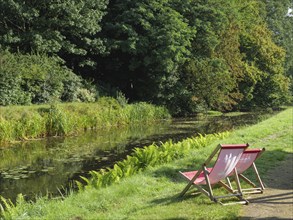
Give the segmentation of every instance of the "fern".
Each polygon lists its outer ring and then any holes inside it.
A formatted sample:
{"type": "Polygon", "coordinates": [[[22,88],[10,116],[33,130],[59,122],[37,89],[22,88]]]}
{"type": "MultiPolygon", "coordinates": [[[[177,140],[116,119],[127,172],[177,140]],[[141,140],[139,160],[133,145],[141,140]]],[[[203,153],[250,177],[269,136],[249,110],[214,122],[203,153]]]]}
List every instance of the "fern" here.
{"type": "MultiPolygon", "coordinates": [[[[75,183],[79,191],[83,191],[85,189],[85,185],[79,181],[76,180],[75,183]]],[[[83,178],[82,176],[81,178],[83,178]]],[[[85,178],[85,177],[84,176],[84,178],[85,178]]]]}
{"type": "Polygon", "coordinates": [[[4,219],[11,219],[11,213],[12,215],[11,211],[15,208],[15,206],[10,199],[6,199],[0,195],[0,199],[1,203],[0,204],[1,214],[0,216],[2,220],[2,216],[4,219]]]}
{"type": "MultiPolygon", "coordinates": [[[[204,135],[200,134],[196,137],[188,138],[183,141],[174,144],[171,140],[161,144],[161,146],[154,144],[147,146],[143,148],[135,148],[132,154],[127,156],[126,159],[115,164],[113,168],[108,168],[105,170],[103,169],[98,172],[96,171],[90,171],[91,178],[81,177],[85,182],[88,187],[92,186],[96,188],[99,188],[111,185],[113,183],[118,183],[123,178],[131,176],[139,172],[144,170],[148,167],[154,166],[172,161],[172,160],[180,158],[188,154],[191,150],[206,146],[216,139],[221,139],[225,137],[230,133],[225,132],[224,133],[204,135]]],[[[83,188],[80,182],[78,182],[78,188],[82,190],[83,188]]]]}

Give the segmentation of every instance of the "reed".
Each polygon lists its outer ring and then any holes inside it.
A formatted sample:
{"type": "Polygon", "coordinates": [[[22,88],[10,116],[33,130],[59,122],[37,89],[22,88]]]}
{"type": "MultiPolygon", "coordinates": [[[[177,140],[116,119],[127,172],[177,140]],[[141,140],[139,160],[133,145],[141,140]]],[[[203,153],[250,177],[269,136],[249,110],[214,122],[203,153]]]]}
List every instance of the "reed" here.
{"type": "Polygon", "coordinates": [[[120,105],[116,99],[105,97],[94,103],[72,103],[48,105],[24,106],[18,106],[0,107],[0,143],[32,139],[51,136],[66,136],[79,133],[89,129],[99,129],[114,126],[122,126],[140,122],[146,122],[150,123],[156,120],[168,119],[170,116],[168,112],[165,108],[152,105],[145,103],[140,103],[124,105],[120,105]]]}

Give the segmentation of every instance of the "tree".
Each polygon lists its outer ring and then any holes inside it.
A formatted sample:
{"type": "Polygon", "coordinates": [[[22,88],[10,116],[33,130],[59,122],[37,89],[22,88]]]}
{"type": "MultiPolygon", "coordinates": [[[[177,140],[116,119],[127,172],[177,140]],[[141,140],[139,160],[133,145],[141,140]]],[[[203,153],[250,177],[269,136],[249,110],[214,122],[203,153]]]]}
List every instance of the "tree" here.
{"type": "MultiPolygon", "coordinates": [[[[237,26],[236,12],[228,1],[188,1],[189,4],[179,7],[180,1],[174,1],[180,11],[188,21],[189,25],[198,31],[192,41],[191,55],[189,60],[185,63],[180,74],[182,87],[185,87],[189,90],[185,94],[186,103],[189,103],[189,109],[192,111],[197,111],[205,109],[228,110],[234,106],[241,97],[237,89],[238,87],[239,78],[242,77],[242,55],[240,54],[238,38],[239,34],[239,29],[237,26]]],[[[185,104],[182,108],[187,108],[185,104]]]]}
{"type": "Polygon", "coordinates": [[[110,3],[108,14],[105,18],[105,23],[103,28],[110,50],[110,54],[101,67],[105,74],[100,78],[111,83],[115,79],[114,84],[119,87],[133,100],[151,100],[156,103],[165,104],[174,96],[173,89],[178,79],[178,67],[188,58],[191,39],[194,34],[194,30],[189,27],[182,15],[172,8],[168,0],[140,0],[136,1],[126,0],[117,0],[110,3]]]}
{"type": "Polygon", "coordinates": [[[234,1],[216,0],[111,0],[108,5],[107,0],[57,0],[41,1],[0,0],[0,44],[11,51],[29,52],[34,51],[44,53],[50,56],[58,56],[66,61],[67,66],[87,77],[93,77],[97,82],[122,91],[130,101],[147,101],[166,106],[176,114],[185,114],[205,109],[226,110],[259,107],[274,107],[289,100],[288,88],[289,82],[288,76],[292,73],[292,30],[292,26],[291,17],[282,16],[290,0],[279,1],[243,0],[234,1]],[[85,64],[94,65],[93,69],[84,68],[85,64]]]}
{"type": "Polygon", "coordinates": [[[82,1],[78,0],[62,0],[58,1],[52,0],[0,0],[0,44],[5,48],[9,48],[11,52],[20,52],[27,53],[34,52],[45,53],[49,55],[56,55],[67,61],[68,66],[73,68],[88,64],[93,65],[92,55],[103,53],[105,50],[104,42],[97,36],[101,30],[100,22],[105,14],[105,10],[107,6],[108,0],[86,0],[82,1]]]}
{"type": "Polygon", "coordinates": [[[291,78],[291,93],[293,96],[293,30],[293,16],[289,16],[288,10],[293,8],[293,0],[281,0],[283,1],[275,0],[266,0],[264,4],[264,8],[266,12],[264,13],[264,17],[269,27],[273,34],[273,39],[276,44],[284,48],[286,52],[285,67],[285,74],[291,78]]]}
{"type": "Polygon", "coordinates": [[[209,109],[228,110],[235,108],[270,107],[278,106],[288,100],[288,79],[284,74],[284,51],[273,42],[271,34],[263,18],[263,6],[260,2],[248,0],[234,1],[222,1],[193,1],[185,8],[180,8],[185,17],[189,19],[189,24],[195,26],[197,32],[192,42],[191,59],[186,63],[186,67],[181,75],[185,75],[188,80],[183,80],[189,91],[188,95],[193,105],[204,106],[209,109]]]}
{"type": "Polygon", "coordinates": [[[284,75],[284,71],[285,51],[274,43],[272,39],[271,32],[264,26],[256,26],[247,33],[241,36],[241,49],[244,54],[245,52],[246,72],[246,80],[242,82],[242,88],[246,93],[245,99],[242,101],[243,106],[250,108],[258,106],[259,107],[275,107],[287,102],[290,99],[289,94],[289,78],[284,75]]]}

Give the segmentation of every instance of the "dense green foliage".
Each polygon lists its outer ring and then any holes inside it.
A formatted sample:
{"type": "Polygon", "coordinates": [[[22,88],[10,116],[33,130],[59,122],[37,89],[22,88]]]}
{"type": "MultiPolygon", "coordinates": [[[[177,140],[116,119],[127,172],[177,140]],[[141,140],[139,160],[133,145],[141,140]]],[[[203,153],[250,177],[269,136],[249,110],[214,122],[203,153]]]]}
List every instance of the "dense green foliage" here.
{"type": "Polygon", "coordinates": [[[145,0],[134,1],[128,0],[113,1],[108,9],[108,13],[104,21],[104,29],[110,53],[102,63],[102,67],[106,73],[102,79],[119,86],[126,94],[130,95],[134,98],[145,100],[152,100],[158,103],[165,104],[176,94],[175,87],[178,80],[178,67],[184,63],[190,53],[189,49],[191,45],[192,36],[195,34],[195,30],[189,27],[184,17],[173,8],[171,2],[164,0],[153,0],[149,1],[145,0]]]}
{"type": "Polygon", "coordinates": [[[293,80],[292,82],[293,76],[293,31],[292,33],[293,25],[293,12],[289,13],[288,9],[293,9],[293,0],[281,0],[283,1],[275,0],[266,0],[264,6],[266,10],[265,18],[267,22],[269,27],[273,33],[273,39],[276,44],[282,46],[286,51],[285,74],[291,78],[291,93],[293,96],[293,80]]]}
{"type": "Polygon", "coordinates": [[[193,23],[198,31],[193,44],[193,56],[187,64],[185,71],[185,75],[187,79],[184,84],[191,87],[189,90],[192,99],[196,105],[220,110],[228,110],[234,108],[252,108],[257,106],[264,107],[273,107],[288,99],[288,80],[284,75],[283,65],[285,56],[284,51],[273,43],[270,32],[261,16],[262,10],[260,4],[256,1],[241,1],[241,3],[230,1],[209,1],[200,5],[190,6],[188,16],[192,15],[193,23]]]}
{"type": "MultiPolygon", "coordinates": [[[[94,187],[89,187],[77,193],[71,193],[65,198],[50,200],[45,197],[40,198],[35,202],[24,202],[24,198],[21,194],[16,205],[1,197],[3,206],[6,208],[1,214],[4,219],[15,219],[19,218],[32,219],[72,219],[76,218],[95,219],[95,218],[104,219],[188,219],[192,218],[197,219],[238,219],[241,206],[221,206],[212,202],[205,196],[196,195],[192,193],[187,195],[182,199],[176,197],[188,183],[180,177],[178,171],[182,171],[199,168],[199,164],[203,163],[214,149],[217,144],[222,143],[249,143],[251,147],[261,148],[266,147],[266,152],[257,161],[257,166],[260,174],[264,182],[271,181],[266,176],[267,172],[280,165],[280,161],[285,159],[287,154],[292,154],[292,108],[277,115],[258,124],[231,132],[228,137],[224,138],[215,139],[211,142],[206,141],[204,137],[192,138],[173,144],[169,142],[164,144],[164,149],[159,149],[153,146],[145,147],[145,150],[139,150],[134,153],[144,161],[140,167],[146,168],[143,172],[139,172],[132,176],[123,179],[119,179],[119,183],[106,187],[101,190],[94,187]],[[184,153],[181,154],[179,159],[168,160],[164,155],[164,150],[172,155],[176,155],[175,150],[178,146],[184,153]],[[144,166],[145,162],[149,162],[148,166],[144,166]],[[161,164],[162,159],[166,161],[161,164]],[[272,136],[274,141],[267,141],[272,139],[272,136]],[[197,207],[195,208],[185,208],[187,207],[197,207]]],[[[119,168],[113,168],[104,174],[105,178],[108,174],[109,179],[119,174],[119,168]]],[[[214,194],[227,194],[220,189],[214,186],[214,194]]],[[[250,179],[254,180],[254,176],[251,172],[247,174],[250,179]]],[[[127,165],[126,161],[119,164],[127,165]]]]}
{"type": "Polygon", "coordinates": [[[97,95],[95,89],[83,81],[82,78],[73,73],[72,71],[64,66],[54,58],[50,58],[44,55],[29,55],[13,54],[3,50],[0,54],[0,105],[10,105],[38,103],[44,103],[56,101],[95,101],[97,95]]]}
{"type": "MultiPolygon", "coordinates": [[[[1,10],[0,17],[0,46],[12,52],[30,53],[41,53],[61,59],[76,74],[93,79],[95,84],[119,90],[131,101],[146,101],[165,106],[174,114],[187,114],[210,109],[222,111],[236,109],[250,109],[260,107],[276,107],[291,100],[289,90],[292,71],[292,17],[286,16],[286,8],[293,6],[291,0],[279,1],[243,0],[239,1],[213,0],[208,1],[198,0],[181,1],[177,0],[139,0],[135,1],[125,0],[96,1],[92,0],[80,1],[43,1],[1,0],[0,5],[1,10]]],[[[5,78],[15,89],[15,94],[21,93],[21,80],[8,80],[12,77],[9,73],[5,78]]],[[[13,104],[18,98],[20,103],[26,103],[27,95],[16,95],[1,105],[13,104]]],[[[47,102],[49,98],[41,97],[32,102],[47,102]]],[[[48,93],[52,96],[59,91],[51,90],[40,93],[48,93]]],[[[36,70],[36,77],[42,78],[42,71],[36,70]]],[[[55,85],[56,88],[60,90],[60,85],[55,85]]],[[[67,89],[72,93],[72,87],[67,89]]],[[[36,65],[41,65],[36,61],[36,65]]]]}
{"type": "Polygon", "coordinates": [[[166,119],[170,117],[168,111],[164,108],[151,105],[146,103],[142,103],[122,105],[116,99],[104,97],[93,103],[79,103],[63,104],[47,106],[19,106],[0,107],[0,142],[6,142],[10,141],[31,139],[49,136],[55,136],[72,135],[87,129],[99,129],[112,126],[120,126],[137,123],[137,122],[144,123],[151,122],[157,120],[166,119]]]}
{"type": "Polygon", "coordinates": [[[60,1],[48,0],[33,1],[23,0],[0,0],[0,6],[1,10],[0,15],[0,44],[8,48],[13,52],[21,51],[26,53],[37,52],[46,53],[50,55],[56,55],[66,60],[68,66],[74,68],[80,65],[90,64],[94,61],[89,58],[95,54],[103,53],[105,48],[101,39],[97,35],[101,30],[100,22],[105,13],[105,11],[108,0],[90,0],[78,1],[64,0],[60,1]]]}

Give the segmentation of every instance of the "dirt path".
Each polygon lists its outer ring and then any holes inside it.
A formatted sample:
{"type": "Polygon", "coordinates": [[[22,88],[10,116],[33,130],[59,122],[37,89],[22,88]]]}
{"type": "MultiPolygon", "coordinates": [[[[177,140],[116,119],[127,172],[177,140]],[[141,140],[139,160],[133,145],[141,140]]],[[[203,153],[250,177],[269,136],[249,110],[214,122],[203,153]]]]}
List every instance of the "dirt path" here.
{"type": "Polygon", "coordinates": [[[279,166],[275,169],[268,173],[267,177],[262,179],[265,183],[267,188],[265,190],[264,194],[252,195],[247,199],[251,202],[248,206],[244,206],[241,215],[240,219],[244,220],[245,219],[293,219],[293,154],[289,154],[286,160],[282,161],[279,166]]]}

